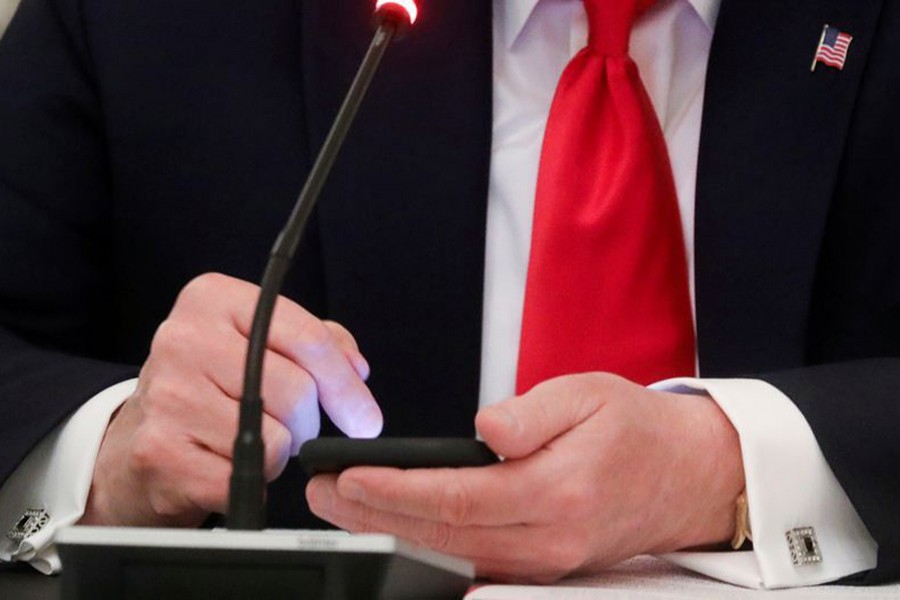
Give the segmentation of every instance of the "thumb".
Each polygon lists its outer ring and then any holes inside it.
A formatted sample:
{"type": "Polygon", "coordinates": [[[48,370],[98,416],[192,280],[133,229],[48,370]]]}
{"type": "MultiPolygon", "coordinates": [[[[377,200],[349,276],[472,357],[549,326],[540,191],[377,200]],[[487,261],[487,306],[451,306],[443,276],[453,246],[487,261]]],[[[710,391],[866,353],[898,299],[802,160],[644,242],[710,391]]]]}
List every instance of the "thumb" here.
{"type": "Polygon", "coordinates": [[[584,374],[560,377],[539,384],[526,394],[508,399],[480,410],[475,421],[477,431],[488,446],[497,454],[511,459],[522,458],[529,455],[586,420],[603,406],[609,384],[606,376],[599,374],[584,374]]]}

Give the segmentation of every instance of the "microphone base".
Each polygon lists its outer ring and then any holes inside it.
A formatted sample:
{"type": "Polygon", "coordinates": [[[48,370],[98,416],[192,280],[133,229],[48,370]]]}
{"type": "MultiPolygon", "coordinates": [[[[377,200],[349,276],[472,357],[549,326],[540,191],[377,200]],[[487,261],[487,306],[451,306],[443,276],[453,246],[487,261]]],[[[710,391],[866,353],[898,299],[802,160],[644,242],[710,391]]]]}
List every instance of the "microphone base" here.
{"type": "Polygon", "coordinates": [[[195,530],[90,527],[74,526],[60,531],[57,540],[63,568],[62,583],[62,600],[103,599],[214,598],[247,598],[323,600],[460,600],[475,578],[472,563],[413,546],[388,535],[353,535],[341,532],[269,530],[265,531],[195,530]]]}

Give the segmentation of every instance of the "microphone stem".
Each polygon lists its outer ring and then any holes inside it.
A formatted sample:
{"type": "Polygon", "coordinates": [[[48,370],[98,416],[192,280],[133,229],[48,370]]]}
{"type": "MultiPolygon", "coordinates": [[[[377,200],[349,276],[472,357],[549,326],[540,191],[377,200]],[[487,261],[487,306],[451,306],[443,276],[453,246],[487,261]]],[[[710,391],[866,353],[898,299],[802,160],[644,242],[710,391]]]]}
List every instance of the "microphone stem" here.
{"type": "Polygon", "coordinates": [[[261,394],[262,375],[269,330],[275,305],[306,225],[374,76],[389,45],[397,32],[397,23],[390,19],[383,19],[377,29],[364,59],[302,191],[297,200],[286,225],[275,242],[260,285],[260,294],[251,329],[245,368],[244,387],[241,400],[238,432],[235,442],[227,521],[227,528],[237,530],[262,530],[266,523],[265,511],[264,444],[261,432],[263,405],[261,394]]]}

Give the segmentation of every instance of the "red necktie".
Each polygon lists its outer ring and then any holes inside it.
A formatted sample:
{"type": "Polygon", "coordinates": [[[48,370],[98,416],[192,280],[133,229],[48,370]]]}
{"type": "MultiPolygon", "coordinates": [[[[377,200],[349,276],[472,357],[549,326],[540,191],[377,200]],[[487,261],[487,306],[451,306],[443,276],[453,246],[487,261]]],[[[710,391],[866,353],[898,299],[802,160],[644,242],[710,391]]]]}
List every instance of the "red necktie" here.
{"type": "Polygon", "coordinates": [[[694,373],[695,349],[686,260],[674,182],[662,131],[637,69],[627,52],[631,28],[637,16],[652,4],[654,0],[585,0],[590,29],[588,47],[577,54],[562,74],[550,112],[540,163],[516,389],[521,394],[540,382],[559,375],[592,371],[609,371],[643,384],[670,377],[694,373]]]}

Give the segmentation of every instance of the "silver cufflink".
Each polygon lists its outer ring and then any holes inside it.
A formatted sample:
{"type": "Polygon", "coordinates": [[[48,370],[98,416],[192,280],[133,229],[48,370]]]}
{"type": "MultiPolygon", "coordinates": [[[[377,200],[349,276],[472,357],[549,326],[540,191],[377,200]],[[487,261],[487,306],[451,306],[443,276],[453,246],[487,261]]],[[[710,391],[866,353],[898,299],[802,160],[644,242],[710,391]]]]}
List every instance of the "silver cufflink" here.
{"type": "Polygon", "coordinates": [[[800,566],[821,563],[822,557],[819,545],[816,536],[815,531],[813,527],[802,527],[793,529],[785,533],[790,551],[792,561],[795,566],[800,566]]]}
{"type": "Polygon", "coordinates": [[[28,509],[8,532],[6,537],[14,541],[19,542],[41,531],[50,522],[50,515],[45,509],[28,509]]]}

